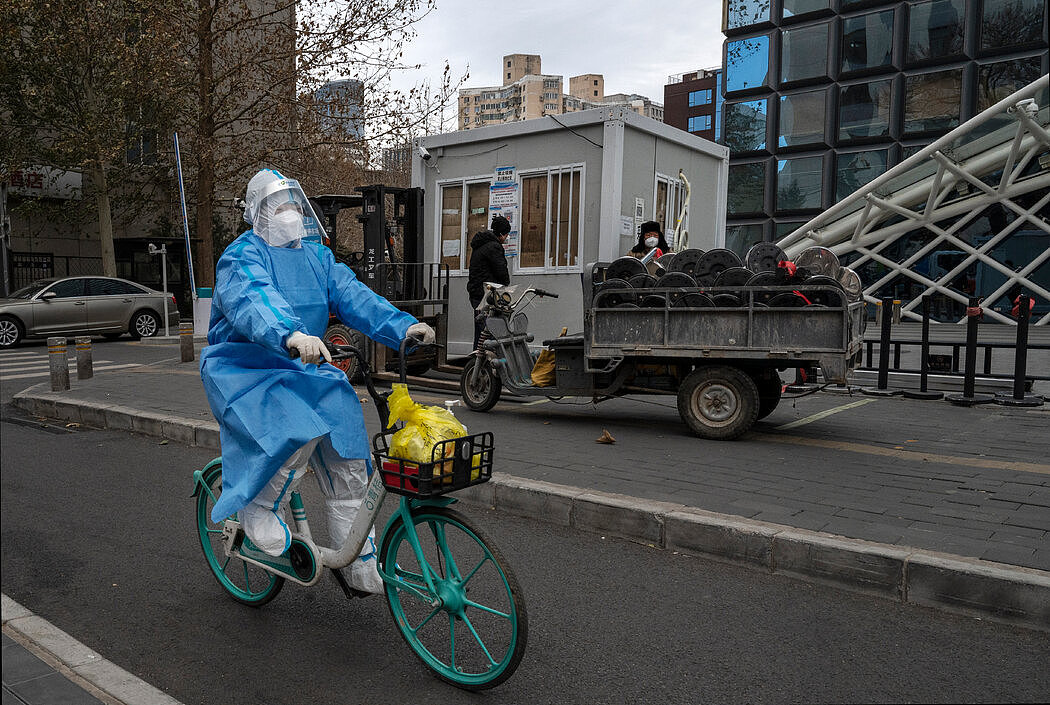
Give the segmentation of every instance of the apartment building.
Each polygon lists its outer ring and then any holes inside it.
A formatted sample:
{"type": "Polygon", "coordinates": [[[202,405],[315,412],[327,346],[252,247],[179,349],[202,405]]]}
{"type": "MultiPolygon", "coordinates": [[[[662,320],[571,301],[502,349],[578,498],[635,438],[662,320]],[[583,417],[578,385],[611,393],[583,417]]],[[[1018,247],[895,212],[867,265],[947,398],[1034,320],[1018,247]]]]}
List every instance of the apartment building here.
{"type": "Polygon", "coordinates": [[[721,69],[703,69],[670,76],[664,88],[664,114],[663,121],[667,124],[712,141],[718,141],[720,133],[721,95],[721,69]]]}
{"type": "Polygon", "coordinates": [[[564,89],[563,76],[542,74],[540,55],[512,54],[503,57],[501,66],[502,86],[496,86],[460,89],[458,96],[458,125],[460,130],[525,120],[601,107],[623,106],[640,115],[663,121],[663,106],[637,94],[605,94],[604,77],[600,74],[585,74],[569,78],[568,93],[564,89]]]}

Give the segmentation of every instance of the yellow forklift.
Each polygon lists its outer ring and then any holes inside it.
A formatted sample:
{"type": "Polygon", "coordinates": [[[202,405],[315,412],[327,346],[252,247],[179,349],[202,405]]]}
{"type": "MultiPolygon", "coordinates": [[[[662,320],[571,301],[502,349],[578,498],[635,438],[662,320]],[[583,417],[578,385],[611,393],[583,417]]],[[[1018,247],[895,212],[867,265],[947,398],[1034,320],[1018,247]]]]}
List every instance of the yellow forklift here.
{"type": "MultiPolygon", "coordinates": [[[[371,185],[356,187],[354,194],[317,196],[310,199],[315,211],[322,220],[326,245],[332,249],[336,259],[350,267],[358,279],[402,310],[431,325],[436,331],[438,346],[411,353],[406,360],[408,375],[421,376],[431,369],[445,367],[449,278],[448,265],[425,261],[423,249],[423,189],[371,185]],[[363,227],[362,249],[342,253],[337,247],[337,222],[340,212],[348,207],[357,212],[357,220],[363,227]]],[[[365,352],[379,380],[397,371],[397,353],[368,339],[364,334],[345,325],[333,317],[324,336],[326,343],[352,345],[365,352]]],[[[355,358],[334,362],[355,382],[360,378],[359,364],[355,358]]]]}

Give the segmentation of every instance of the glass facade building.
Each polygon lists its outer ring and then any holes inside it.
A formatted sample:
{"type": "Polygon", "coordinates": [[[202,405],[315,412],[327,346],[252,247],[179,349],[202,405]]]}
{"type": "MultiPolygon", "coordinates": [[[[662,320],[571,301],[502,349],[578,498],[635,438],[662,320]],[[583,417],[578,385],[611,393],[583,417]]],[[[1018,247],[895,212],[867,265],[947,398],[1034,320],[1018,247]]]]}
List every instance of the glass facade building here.
{"type": "Polygon", "coordinates": [[[723,0],[724,34],[721,121],[715,128],[731,151],[726,246],[742,254],[756,241],[776,241],[931,142],[1049,71],[1047,0],[723,0]]]}

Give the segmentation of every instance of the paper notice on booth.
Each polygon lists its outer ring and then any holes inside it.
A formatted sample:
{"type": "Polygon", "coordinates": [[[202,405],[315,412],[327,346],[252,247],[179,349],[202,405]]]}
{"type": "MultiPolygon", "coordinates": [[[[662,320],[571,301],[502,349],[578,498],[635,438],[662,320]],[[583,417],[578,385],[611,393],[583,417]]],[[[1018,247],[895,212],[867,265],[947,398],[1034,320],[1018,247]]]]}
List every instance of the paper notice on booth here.
{"type": "Polygon", "coordinates": [[[634,235],[634,218],[630,216],[621,216],[620,231],[620,235],[630,237],[634,235]]]}
{"type": "Polygon", "coordinates": [[[461,249],[461,241],[457,239],[455,240],[446,240],[442,241],[442,257],[450,257],[459,256],[461,249]]]}

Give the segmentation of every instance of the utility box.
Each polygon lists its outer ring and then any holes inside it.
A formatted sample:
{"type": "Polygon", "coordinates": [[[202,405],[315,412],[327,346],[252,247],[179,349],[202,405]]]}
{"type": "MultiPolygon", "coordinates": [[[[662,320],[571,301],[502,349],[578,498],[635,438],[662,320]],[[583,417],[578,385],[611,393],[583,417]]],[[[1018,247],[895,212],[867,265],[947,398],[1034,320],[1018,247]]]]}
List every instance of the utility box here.
{"type": "Polygon", "coordinates": [[[512,283],[534,285],[560,295],[558,300],[546,299],[528,312],[536,342],[556,337],[564,325],[573,333],[583,329],[583,275],[590,275],[590,264],[625,257],[636,243],[640,224],[648,220],[662,223],[668,242],[678,250],[688,247],[706,250],[724,246],[729,149],[620,107],[595,109],[420,138],[413,145],[412,186],[424,189],[423,256],[449,266],[448,356],[467,355],[473,336],[473,317],[466,290],[471,237],[488,227],[494,214],[506,216],[513,226],[505,248],[512,283]]]}

